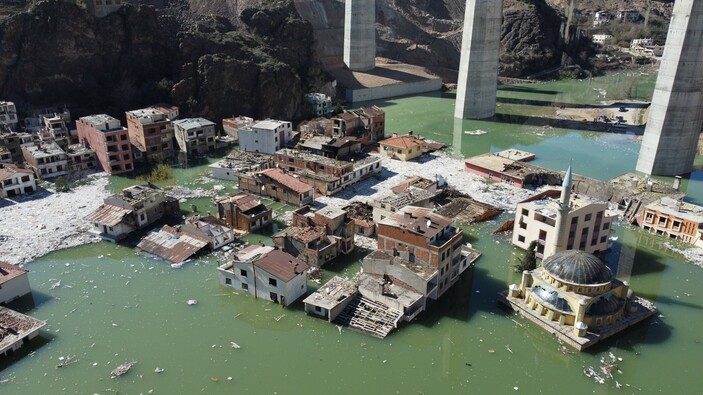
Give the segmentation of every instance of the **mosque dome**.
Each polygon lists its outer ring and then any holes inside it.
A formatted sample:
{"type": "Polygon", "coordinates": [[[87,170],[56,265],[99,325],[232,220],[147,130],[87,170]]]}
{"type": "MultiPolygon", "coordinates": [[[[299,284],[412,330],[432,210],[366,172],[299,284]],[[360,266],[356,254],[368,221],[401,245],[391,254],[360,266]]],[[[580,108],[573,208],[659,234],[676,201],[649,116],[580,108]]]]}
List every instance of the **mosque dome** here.
{"type": "Polygon", "coordinates": [[[577,250],[567,250],[558,252],[544,260],[542,264],[543,269],[551,276],[563,282],[580,285],[595,285],[607,283],[612,280],[612,272],[600,259],[593,255],[583,251],[577,250]]]}

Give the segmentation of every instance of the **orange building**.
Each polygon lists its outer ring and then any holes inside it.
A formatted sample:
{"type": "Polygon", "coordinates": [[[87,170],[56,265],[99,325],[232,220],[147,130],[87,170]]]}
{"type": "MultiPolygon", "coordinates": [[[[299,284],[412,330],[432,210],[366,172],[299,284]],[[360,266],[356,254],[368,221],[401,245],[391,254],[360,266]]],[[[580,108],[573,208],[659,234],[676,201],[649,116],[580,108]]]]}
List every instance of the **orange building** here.
{"type": "Polygon", "coordinates": [[[653,203],[645,207],[640,224],[641,228],[657,234],[664,235],[703,247],[703,240],[700,239],[703,232],[703,207],[668,198],[662,198],[660,202],[653,203]]]}

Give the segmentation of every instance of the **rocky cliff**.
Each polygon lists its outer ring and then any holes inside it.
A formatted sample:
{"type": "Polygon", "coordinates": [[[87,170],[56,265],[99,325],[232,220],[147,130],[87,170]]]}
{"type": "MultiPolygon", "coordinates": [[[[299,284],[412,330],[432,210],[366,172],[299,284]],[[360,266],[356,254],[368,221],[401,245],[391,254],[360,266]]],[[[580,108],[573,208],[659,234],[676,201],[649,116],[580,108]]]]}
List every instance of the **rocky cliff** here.
{"type": "Polygon", "coordinates": [[[0,22],[0,98],[13,100],[26,109],[37,106],[67,104],[79,115],[97,112],[107,112],[120,117],[124,111],[160,101],[170,102],[180,106],[184,114],[197,114],[216,120],[235,114],[263,117],[294,118],[300,113],[302,94],[327,82],[315,59],[311,25],[300,18],[290,1],[269,1],[265,7],[244,9],[241,26],[235,26],[228,19],[195,15],[182,5],[163,10],[128,6],[104,18],[96,19],[75,5],[57,1],[43,1],[0,22]]]}

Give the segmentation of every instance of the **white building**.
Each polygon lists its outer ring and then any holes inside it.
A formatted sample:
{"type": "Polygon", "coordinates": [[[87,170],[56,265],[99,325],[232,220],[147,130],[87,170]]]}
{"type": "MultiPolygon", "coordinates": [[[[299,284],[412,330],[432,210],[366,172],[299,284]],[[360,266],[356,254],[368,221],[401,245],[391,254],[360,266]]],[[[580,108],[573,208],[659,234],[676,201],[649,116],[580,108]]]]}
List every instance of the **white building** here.
{"type": "Polygon", "coordinates": [[[616,17],[620,20],[622,21],[637,22],[640,18],[641,16],[639,12],[635,10],[618,10],[616,17]]]}
{"type": "Polygon", "coordinates": [[[248,128],[239,129],[239,142],[240,150],[250,152],[264,153],[273,155],[277,151],[285,146],[293,137],[292,123],[287,121],[265,120],[257,123],[248,128]]]}
{"type": "Polygon", "coordinates": [[[593,23],[594,27],[601,26],[609,24],[609,23],[612,18],[612,16],[609,12],[605,11],[599,11],[595,13],[595,14],[593,23]]]}
{"type": "Polygon", "coordinates": [[[565,177],[561,191],[557,190],[549,190],[539,194],[517,205],[513,230],[512,243],[523,249],[527,249],[532,241],[537,241],[537,257],[544,259],[559,251],[568,250],[581,250],[593,254],[607,250],[610,246],[609,239],[612,223],[616,217],[616,213],[608,210],[606,203],[596,202],[585,196],[571,195],[572,179],[570,167],[565,177]]]}
{"type": "Polygon", "coordinates": [[[12,164],[0,164],[0,197],[15,197],[20,195],[32,193],[36,191],[36,184],[34,172],[28,169],[21,168],[12,164]]]}
{"type": "Polygon", "coordinates": [[[602,46],[608,45],[612,40],[612,35],[606,34],[596,34],[592,36],[592,40],[593,42],[602,46]]]}
{"type": "Polygon", "coordinates": [[[653,39],[649,38],[644,38],[640,39],[633,39],[631,42],[630,48],[632,49],[643,48],[654,45],[654,43],[653,39]]]}
{"type": "Polygon", "coordinates": [[[311,111],[311,113],[318,117],[321,117],[330,114],[332,111],[332,101],[330,97],[324,94],[320,93],[309,93],[304,96],[304,100],[308,105],[311,111]]]}
{"type": "Polygon", "coordinates": [[[291,255],[273,247],[254,245],[246,248],[238,252],[235,260],[218,268],[220,284],[247,292],[257,297],[287,306],[294,302],[306,293],[307,289],[306,273],[307,265],[291,255]]]}
{"type": "Polygon", "coordinates": [[[4,125],[8,127],[15,132],[18,121],[16,107],[14,103],[9,101],[0,101],[0,125],[4,125]]]}
{"type": "Polygon", "coordinates": [[[31,292],[28,276],[28,271],[18,266],[10,264],[6,262],[0,262],[0,305],[4,305],[31,292]]]}
{"type": "Polygon", "coordinates": [[[201,155],[215,150],[216,146],[216,140],[217,134],[215,128],[215,123],[203,118],[189,118],[180,120],[173,121],[175,136],[181,151],[190,154],[201,155]]]}
{"type": "Polygon", "coordinates": [[[65,152],[54,142],[47,142],[45,143],[39,143],[30,146],[22,147],[23,156],[29,168],[33,170],[37,176],[43,179],[48,179],[66,175],[68,172],[68,158],[65,152]]]}

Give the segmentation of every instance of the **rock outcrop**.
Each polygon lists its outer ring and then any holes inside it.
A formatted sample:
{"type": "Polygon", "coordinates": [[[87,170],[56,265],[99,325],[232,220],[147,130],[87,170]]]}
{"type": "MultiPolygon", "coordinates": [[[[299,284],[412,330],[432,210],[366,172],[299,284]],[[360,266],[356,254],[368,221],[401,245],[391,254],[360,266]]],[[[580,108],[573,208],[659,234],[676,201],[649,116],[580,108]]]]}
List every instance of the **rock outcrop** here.
{"type": "Polygon", "coordinates": [[[303,94],[328,81],[315,60],[311,25],[299,17],[290,1],[272,1],[261,7],[244,9],[241,26],[237,26],[227,19],[193,14],[183,5],[159,10],[149,7],[126,6],[103,18],[95,18],[75,5],[55,0],[39,2],[28,10],[11,16],[0,22],[0,98],[14,101],[26,109],[38,106],[68,104],[78,116],[103,111],[121,117],[124,111],[160,101],[170,102],[180,106],[184,115],[192,114],[217,120],[235,114],[257,117],[295,118],[301,111],[303,94]]]}

